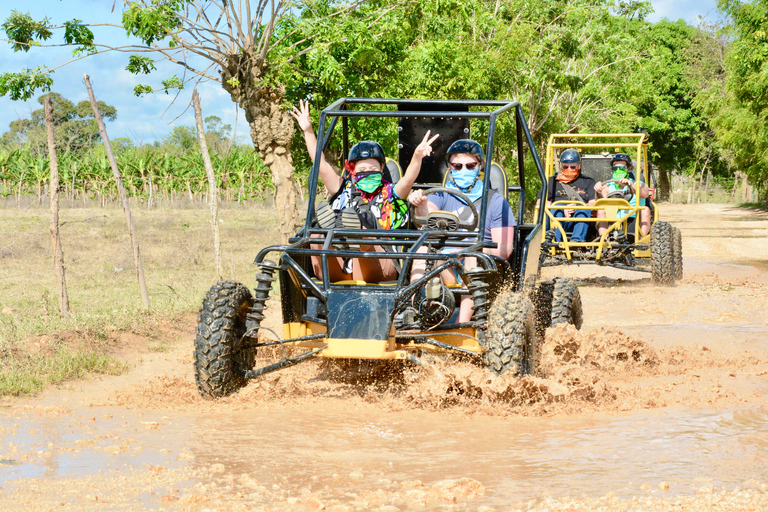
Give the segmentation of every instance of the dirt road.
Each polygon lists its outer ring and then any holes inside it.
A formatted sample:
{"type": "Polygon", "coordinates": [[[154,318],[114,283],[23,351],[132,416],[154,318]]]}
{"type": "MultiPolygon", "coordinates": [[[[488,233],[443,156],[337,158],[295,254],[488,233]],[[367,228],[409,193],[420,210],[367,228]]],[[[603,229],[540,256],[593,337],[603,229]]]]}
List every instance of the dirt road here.
{"type": "Polygon", "coordinates": [[[202,401],[194,388],[192,366],[193,316],[168,335],[179,341],[169,353],[136,353],[128,375],[74,383],[34,399],[4,403],[0,409],[0,510],[436,510],[652,510],[768,510],[768,289],[768,213],[721,205],[663,205],[664,217],[683,230],[685,278],[673,288],[652,287],[647,275],[608,269],[583,268],[568,274],[579,277],[586,323],[580,332],[561,328],[548,332],[542,376],[522,379],[495,379],[467,364],[440,364],[379,382],[337,382],[329,370],[314,362],[261,378],[233,397],[215,402],[202,401]]]}

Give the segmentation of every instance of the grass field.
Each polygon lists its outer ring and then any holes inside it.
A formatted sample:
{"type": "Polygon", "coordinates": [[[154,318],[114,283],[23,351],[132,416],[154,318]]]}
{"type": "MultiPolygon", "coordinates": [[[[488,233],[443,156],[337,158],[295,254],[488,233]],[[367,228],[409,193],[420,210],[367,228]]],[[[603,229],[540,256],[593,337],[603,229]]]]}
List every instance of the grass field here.
{"type": "MultiPolygon", "coordinates": [[[[197,204],[146,210],[134,208],[132,212],[139,239],[144,270],[152,304],[149,311],[143,310],[125,217],[121,208],[64,208],[60,212],[61,235],[72,319],[64,320],[58,315],[58,301],[49,230],[49,211],[47,206],[10,207],[0,208],[0,395],[19,395],[39,391],[47,383],[55,383],[90,372],[121,372],[121,364],[105,352],[106,342],[115,331],[132,332],[150,337],[158,322],[172,322],[198,309],[204,294],[216,280],[213,258],[213,240],[207,207],[197,204]],[[44,349],[37,342],[41,336],[47,337],[44,349]]],[[[224,205],[219,210],[224,278],[238,280],[250,286],[256,273],[252,263],[259,249],[279,242],[275,210],[265,205],[224,205]]]]}

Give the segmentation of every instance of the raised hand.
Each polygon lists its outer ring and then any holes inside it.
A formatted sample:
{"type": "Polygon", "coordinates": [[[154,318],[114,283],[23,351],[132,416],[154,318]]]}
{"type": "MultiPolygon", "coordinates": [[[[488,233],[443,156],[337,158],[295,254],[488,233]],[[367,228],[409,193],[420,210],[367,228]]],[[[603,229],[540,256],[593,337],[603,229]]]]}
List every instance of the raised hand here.
{"type": "Polygon", "coordinates": [[[433,149],[431,145],[439,136],[439,134],[435,134],[434,137],[430,138],[429,139],[431,131],[427,131],[423,139],[414,151],[413,157],[415,158],[422,159],[427,156],[431,155],[433,149]]]}
{"type": "Polygon", "coordinates": [[[304,131],[313,131],[312,121],[311,120],[309,106],[308,101],[300,100],[299,105],[300,109],[295,106],[293,108],[289,113],[298,123],[300,128],[304,131]]]}

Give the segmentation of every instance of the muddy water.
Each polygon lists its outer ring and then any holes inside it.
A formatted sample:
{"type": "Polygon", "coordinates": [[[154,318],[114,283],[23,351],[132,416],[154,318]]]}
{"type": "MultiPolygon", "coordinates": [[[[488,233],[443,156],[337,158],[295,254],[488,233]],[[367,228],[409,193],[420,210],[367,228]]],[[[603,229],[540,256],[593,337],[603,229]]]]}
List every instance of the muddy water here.
{"type": "MultiPolygon", "coordinates": [[[[253,475],[265,488],[278,488],[285,497],[317,492],[323,500],[351,501],[350,497],[383,490],[397,493],[404,482],[419,480],[426,482],[465,478],[475,479],[485,487],[485,494],[471,502],[471,508],[483,505],[495,507],[547,496],[602,495],[609,491],[621,496],[634,496],[667,481],[673,494],[692,492],[704,483],[717,486],[741,486],[750,480],[768,481],[768,408],[758,407],[712,411],[673,409],[580,417],[530,418],[446,418],[446,414],[418,411],[408,414],[382,413],[374,405],[349,411],[340,404],[325,403],[294,409],[232,412],[207,416],[175,414],[172,421],[160,412],[140,415],[112,408],[91,409],[95,419],[77,413],[38,418],[33,413],[3,419],[3,445],[12,444],[27,460],[6,454],[0,462],[0,487],[14,490],[20,479],[58,480],[116,474],[135,468],[223,465],[225,473],[253,475]]],[[[206,478],[192,477],[175,485],[187,492],[206,478]]],[[[237,494],[239,485],[234,484],[230,491],[237,494]]],[[[154,492],[162,494],[161,485],[154,492]]]]}
{"type": "Polygon", "coordinates": [[[768,479],[768,322],[764,314],[768,268],[759,257],[767,248],[768,218],[729,207],[702,208],[670,206],[668,217],[684,235],[686,276],[681,284],[665,289],[652,286],[646,275],[606,269],[559,269],[580,279],[585,312],[583,332],[560,330],[548,332],[546,362],[540,375],[520,381],[493,379],[470,365],[445,364],[393,378],[385,385],[338,383],[313,363],[267,376],[231,398],[216,402],[201,401],[194,390],[188,338],[173,353],[148,355],[144,363],[126,376],[78,385],[0,408],[0,503],[4,510],[46,508],[83,509],[230,509],[234,507],[277,510],[437,509],[450,505],[459,510],[504,509],[531,501],[569,496],[693,496],[704,487],[757,488],[768,479]],[[693,221],[706,213],[714,218],[705,231],[693,221]]]}

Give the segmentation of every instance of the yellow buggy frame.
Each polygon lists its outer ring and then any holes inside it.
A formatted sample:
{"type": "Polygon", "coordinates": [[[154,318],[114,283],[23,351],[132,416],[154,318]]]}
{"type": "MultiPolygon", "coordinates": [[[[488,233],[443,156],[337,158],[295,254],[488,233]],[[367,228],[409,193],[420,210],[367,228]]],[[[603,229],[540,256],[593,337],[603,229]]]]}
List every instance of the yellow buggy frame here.
{"type": "Polygon", "coordinates": [[[593,264],[651,273],[654,283],[669,285],[682,277],[682,243],[679,230],[659,219],[659,206],[654,203],[655,185],[651,164],[648,159],[648,136],[644,133],[625,134],[552,134],[548,141],[545,164],[545,175],[548,183],[559,171],[556,165],[563,150],[573,148],[582,153],[582,174],[603,182],[611,179],[610,159],[614,153],[625,152],[632,158],[636,180],[647,185],[651,193],[643,202],[636,196],[632,202],[623,198],[598,198],[592,206],[578,203],[577,209],[591,211],[591,216],[577,219],[590,224],[587,242],[570,241],[563,223],[574,219],[554,216],[554,211],[575,206],[573,201],[557,201],[550,204],[543,197],[544,218],[549,229],[542,230],[541,267],[568,264],[593,264]],[[642,209],[650,208],[651,231],[647,234],[642,234],[639,220],[642,209]],[[597,222],[605,223],[608,227],[602,235],[597,234],[597,222]],[[560,232],[560,241],[555,241],[555,232],[560,232]],[[598,217],[598,212],[603,212],[605,217],[598,217]]]}

